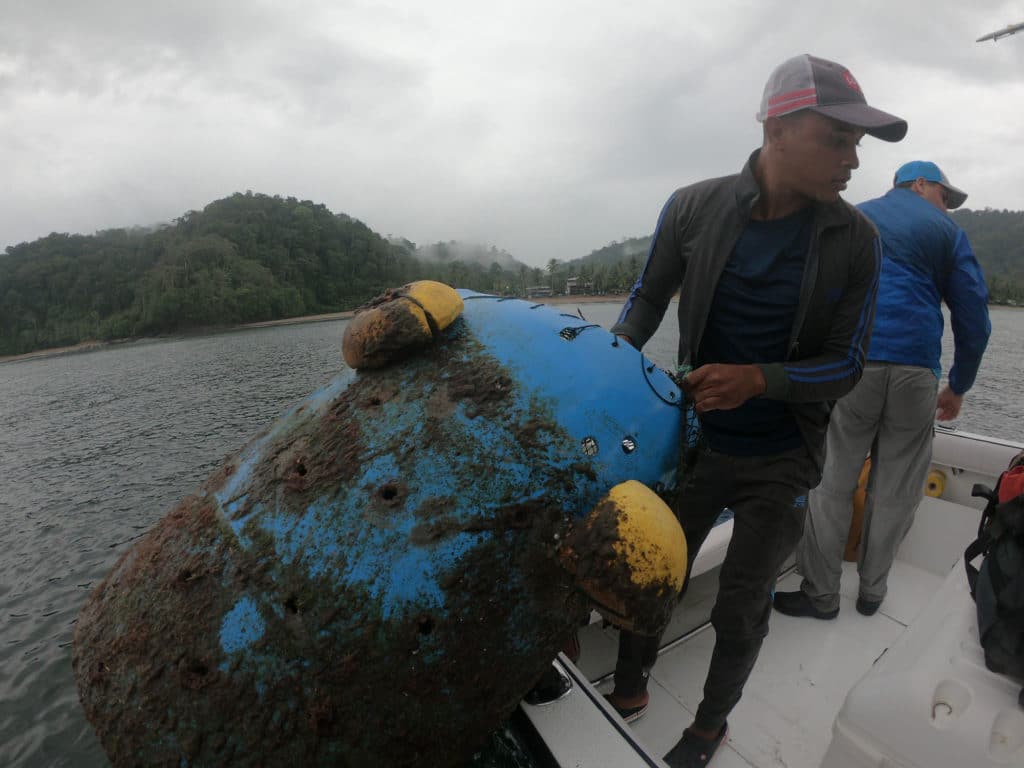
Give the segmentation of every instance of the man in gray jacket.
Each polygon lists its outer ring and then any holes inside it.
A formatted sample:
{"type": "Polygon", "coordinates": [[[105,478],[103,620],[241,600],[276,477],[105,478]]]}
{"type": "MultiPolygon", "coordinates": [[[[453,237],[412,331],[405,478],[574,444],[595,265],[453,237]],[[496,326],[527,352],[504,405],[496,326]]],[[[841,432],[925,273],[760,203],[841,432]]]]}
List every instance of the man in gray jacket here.
{"type": "MultiPolygon", "coordinates": [[[[880,248],[875,229],[859,212],[839,197],[859,163],[856,150],[863,134],[898,142],[907,132],[904,120],[868,106],[856,80],[843,65],[803,54],[780,64],[769,77],[757,118],[763,123],[763,143],[739,174],[700,182],[674,192],[662,211],[646,263],[612,331],[640,349],[653,335],[678,289],[679,359],[683,388],[700,419],[703,447],[681,470],[676,512],[687,538],[691,562],[723,508],[734,512],[734,531],[720,574],[719,594],[711,618],[717,639],[697,716],[665,759],[671,767],[705,765],[726,736],[726,718],[740,697],[768,630],[771,586],[801,535],[808,491],[820,479],[825,435],[832,403],[850,390],[861,376],[869,338],[879,274],[880,248]]],[[[647,676],[656,659],[660,639],[621,632],[612,703],[627,721],[642,715],[648,705],[647,676]]]]}

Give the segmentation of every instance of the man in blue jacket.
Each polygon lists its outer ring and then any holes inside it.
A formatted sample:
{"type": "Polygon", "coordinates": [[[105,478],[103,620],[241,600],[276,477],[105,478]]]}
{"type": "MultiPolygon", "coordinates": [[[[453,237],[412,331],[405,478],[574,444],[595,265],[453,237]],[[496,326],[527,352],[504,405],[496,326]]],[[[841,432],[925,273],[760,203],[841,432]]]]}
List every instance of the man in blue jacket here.
{"type": "MultiPolygon", "coordinates": [[[[699,182],[675,191],[661,213],[647,260],[613,331],[639,348],[653,335],[678,290],[679,366],[690,370],[682,385],[699,415],[706,448],[682,470],[676,512],[687,538],[690,564],[723,508],[734,511],[733,535],[721,569],[718,596],[711,618],[717,636],[701,702],[692,723],[664,760],[674,768],[705,765],[726,737],[726,718],[738,701],[768,630],[771,585],[801,535],[808,490],[819,481],[831,403],[851,390],[861,376],[874,306],[880,259],[878,236],[868,220],[840,197],[858,163],[857,148],[864,133],[888,141],[900,141],[908,128],[904,120],[869,106],[854,76],[840,64],[804,54],[779,65],[768,78],[757,119],[763,123],[763,143],[738,174],[699,182]]],[[[626,720],[635,719],[648,707],[647,676],[657,657],[659,639],[622,631],[611,702],[626,720]]]]}
{"type": "Polygon", "coordinates": [[[860,204],[860,209],[877,226],[882,240],[883,260],[874,327],[863,377],[853,391],[836,404],[827,436],[827,456],[821,484],[810,494],[808,515],[796,559],[803,578],[799,591],[775,594],[774,608],[788,615],[830,619],[838,614],[842,561],[853,510],[853,498],[866,453],[871,459],[858,561],[859,593],[855,608],[864,615],[875,614],[886,594],[887,577],[899,546],[910,527],[922,496],[931,457],[934,419],[947,420],[958,416],[964,395],[973,385],[990,333],[985,278],[964,232],[945,212],[963,205],[967,194],[953,186],[935,163],[914,160],[897,169],[893,187],[885,196],[860,204]],[[947,385],[938,392],[943,321],[941,302],[949,307],[955,350],[947,385]]]}

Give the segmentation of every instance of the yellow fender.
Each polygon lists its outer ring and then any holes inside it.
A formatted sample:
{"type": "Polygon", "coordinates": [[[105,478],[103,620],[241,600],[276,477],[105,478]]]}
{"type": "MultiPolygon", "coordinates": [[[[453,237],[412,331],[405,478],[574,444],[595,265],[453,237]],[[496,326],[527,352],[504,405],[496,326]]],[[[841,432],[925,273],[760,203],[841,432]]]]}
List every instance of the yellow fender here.
{"type": "Polygon", "coordinates": [[[436,334],[448,327],[463,311],[463,301],[456,291],[443,283],[425,280],[411,283],[396,289],[390,289],[357,312],[346,328],[342,343],[342,353],[346,364],[355,369],[381,368],[433,342],[436,334]]]}
{"type": "Polygon", "coordinates": [[[583,522],[569,537],[562,554],[564,562],[575,575],[575,581],[606,619],[617,626],[643,634],[657,634],[667,624],[685,579],[687,564],[687,543],[681,527],[673,512],[661,498],[642,483],[631,480],[615,486],[598,503],[583,522]]]}
{"type": "Polygon", "coordinates": [[[924,493],[927,497],[940,498],[944,490],[946,478],[945,474],[939,470],[931,470],[927,477],[924,493]]]}
{"type": "Polygon", "coordinates": [[[857,562],[859,558],[859,547],[862,534],[864,511],[866,500],[866,489],[871,467],[871,459],[869,455],[865,460],[861,470],[853,497],[853,507],[850,526],[844,552],[844,560],[848,562],[857,562]]]}
{"type": "MultiPolygon", "coordinates": [[[[871,459],[869,456],[864,463],[853,498],[853,512],[847,540],[844,551],[844,560],[850,562],[857,562],[859,558],[859,546],[862,533],[864,508],[866,500],[866,487],[871,465],[871,459]]],[[[923,495],[935,498],[939,498],[943,494],[946,477],[941,470],[932,470],[928,473],[923,495]]]]}

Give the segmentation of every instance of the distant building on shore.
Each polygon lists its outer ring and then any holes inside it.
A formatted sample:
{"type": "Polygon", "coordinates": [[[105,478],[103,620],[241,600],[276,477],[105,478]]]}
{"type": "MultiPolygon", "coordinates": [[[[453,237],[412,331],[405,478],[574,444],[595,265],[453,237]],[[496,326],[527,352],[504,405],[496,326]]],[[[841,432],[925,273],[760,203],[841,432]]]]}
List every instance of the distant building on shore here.
{"type": "Polygon", "coordinates": [[[553,292],[550,287],[541,285],[539,286],[530,286],[526,288],[526,294],[528,298],[549,297],[553,295],[553,292]]]}
{"type": "Polygon", "coordinates": [[[588,294],[593,292],[593,286],[591,282],[586,282],[577,276],[567,278],[566,285],[565,295],[575,295],[588,294]]]}

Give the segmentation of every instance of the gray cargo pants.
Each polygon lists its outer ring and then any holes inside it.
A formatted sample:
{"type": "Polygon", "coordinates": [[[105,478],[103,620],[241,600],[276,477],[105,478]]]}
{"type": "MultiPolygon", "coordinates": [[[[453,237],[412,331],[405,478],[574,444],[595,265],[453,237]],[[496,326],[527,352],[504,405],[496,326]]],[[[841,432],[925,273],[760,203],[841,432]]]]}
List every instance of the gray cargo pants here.
{"type": "Polygon", "coordinates": [[[880,602],[886,595],[887,577],[900,544],[909,529],[921,499],[931,459],[938,380],[932,371],[924,367],[868,362],[859,384],[834,407],[827,436],[825,465],[821,484],[810,493],[807,521],[797,551],[797,565],[803,576],[801,587],[819,611],[838,609],[843,556],[853,512],[853,498],[866,454],[870,451],[872,462],[868,480],[858,564],[860,598],[880,602]]]}

